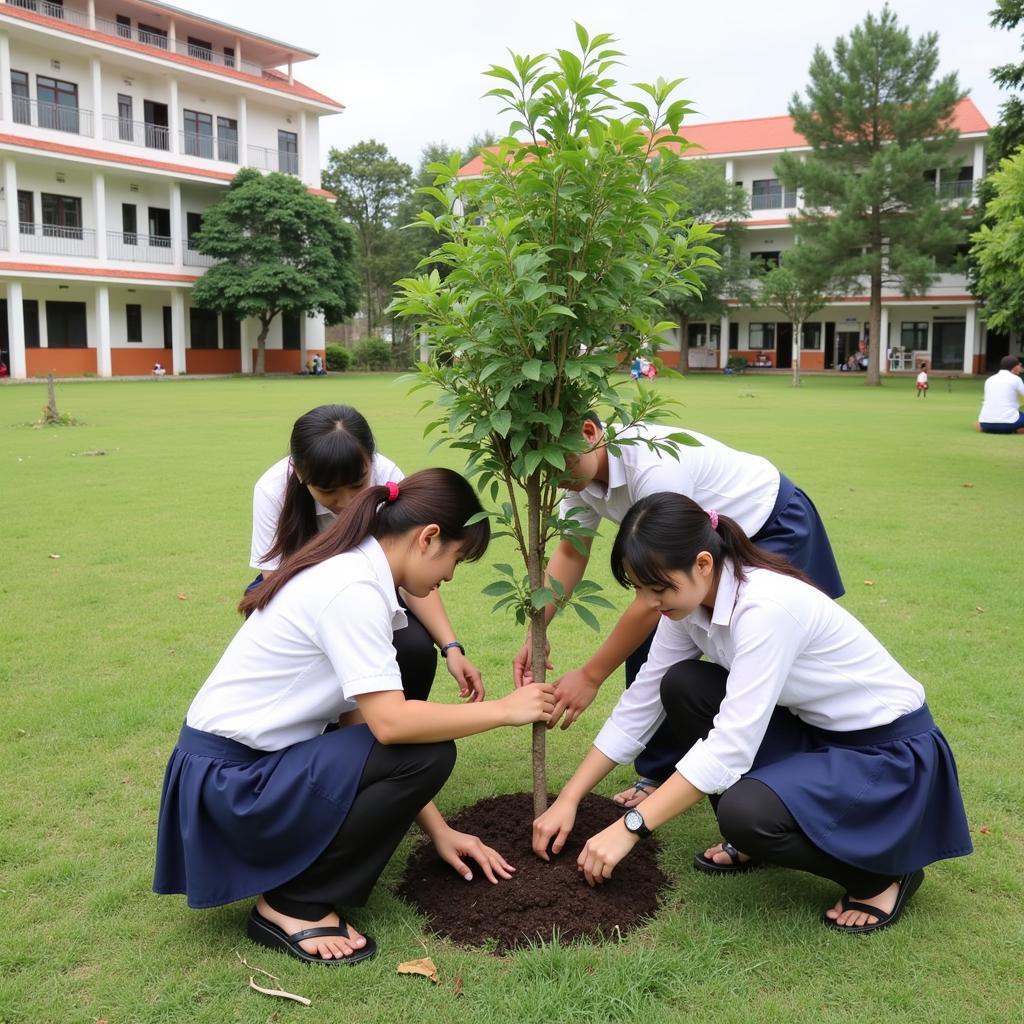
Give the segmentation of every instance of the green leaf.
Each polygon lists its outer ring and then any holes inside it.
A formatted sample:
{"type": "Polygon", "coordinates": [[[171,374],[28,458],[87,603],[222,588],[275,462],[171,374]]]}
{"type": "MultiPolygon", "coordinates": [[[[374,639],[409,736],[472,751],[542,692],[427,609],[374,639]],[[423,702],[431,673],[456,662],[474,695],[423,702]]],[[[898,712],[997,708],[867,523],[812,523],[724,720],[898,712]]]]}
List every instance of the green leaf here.
{"type": "Polygon", "coordinates": [[[535,609],[540,609],[555,602],[555,596],[552,590],[547,587],[542,587],[531,592],[531,603],[535,609]]]}
{"type": "Polygon", "coordinates": [[[512,414],[507,410],[500,410],[490,414],[490,422],[492,430],[503,437],[507,436],[512,424],[512,414]]]}
{"type": "Polygon", "coordinates": [[[585,607],[578,603],[573,603],[572,608],[581,620],[588,626],[595,631],[600,631],[600,624],[597,618],[585,607]]]}
{"type": "Polygon", "coordinates": [[[482,593],[486,596],[501,596],[515,590],[514,584],[506,580],[492,582],[482,589],[482,593]]]}
{"type": "Polygon", "coordinates": [[[521,364],[520,369],[525,378],[535,381],[539,381],[542,367],[542,362],[537,359],[530,359],[521,364]]]}

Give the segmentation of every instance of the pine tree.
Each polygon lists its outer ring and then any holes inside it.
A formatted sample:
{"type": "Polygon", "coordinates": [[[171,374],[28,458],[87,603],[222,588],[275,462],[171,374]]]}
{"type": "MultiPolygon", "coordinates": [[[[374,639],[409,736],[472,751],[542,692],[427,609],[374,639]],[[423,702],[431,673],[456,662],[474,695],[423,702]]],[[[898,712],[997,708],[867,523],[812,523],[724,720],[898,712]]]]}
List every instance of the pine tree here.
{"type": "Polygon", "coordinates": [[[880,338],[882,285],[897,284],[906,295],[924,292],[935,277],[937,262],[950,258],[967,234],[962,209],[940,195],[936,184],[954,168],[950,152],[958,136],[951,124],[956,105],[964,97],[954,73],[935,79],[939,61],[937,33],[930,33],[914,41],[887,5],[877,17],[871,14],[846,37],[836,39],[831,57],[819,45],[810,66],[806,99],[795,94],[788,108],[796,127],[811,147],[810,154],[784,153],[775,169],[787,189],[801,189],[806,207],[794,221],[798,243],[811,247],[814,260],[833,269],[835,287],[845,291],[862,290],[864,277],[869,281],[871,358],[866,383],[877,386],[887,339],[880,338]]]}

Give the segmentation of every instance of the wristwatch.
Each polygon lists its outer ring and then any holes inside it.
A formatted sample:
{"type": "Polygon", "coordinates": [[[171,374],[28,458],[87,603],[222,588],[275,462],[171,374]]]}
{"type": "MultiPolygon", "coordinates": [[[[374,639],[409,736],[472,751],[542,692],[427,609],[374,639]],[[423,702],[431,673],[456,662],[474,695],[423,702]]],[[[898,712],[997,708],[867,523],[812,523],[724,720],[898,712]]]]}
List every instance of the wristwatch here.
{"type": "Polygon", "coordinates": [[[652,830],[647,827],[641,814],[637,809],[629,809],[622,820],[623,820],[626,830],[642,839],[652,835],[652,830]]]}

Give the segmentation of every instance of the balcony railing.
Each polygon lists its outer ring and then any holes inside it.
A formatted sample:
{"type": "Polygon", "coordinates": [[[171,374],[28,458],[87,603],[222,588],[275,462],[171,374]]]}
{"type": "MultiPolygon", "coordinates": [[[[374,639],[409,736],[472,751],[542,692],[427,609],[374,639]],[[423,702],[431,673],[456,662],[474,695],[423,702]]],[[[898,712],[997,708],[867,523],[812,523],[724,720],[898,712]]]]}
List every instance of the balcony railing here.
{"type": "Polygon", "coordinates": [[[778,209],[790,209],[796,207],[797,192],[790,192],[774,191],[766,194],[756,194],[751,196],[751,210],[778,209]]]}
{"type": "Polygon", "coordinates": [[[955,180],[941,182],[938,187],[939,198],[950,199],[972,198],[975,182],[972,180],[955,180]]]}
{"type": "Polygon", "coordinates": [[[185,155],[237,164],[239,155],[239,149],[237,140],[199,133],[192,131],[184,130],[179,133],[181,146],[180,151],[185,155]]]}
{"type": "Polygon", "coordinates": [[[121,231],[107,231],[107,252],[110,259],[137,262],[145,262],[169,264],[173,262],[173,253],[170,236],[157,236],[121,231]]]}
{"type": "Polygon", "coordinates": [[[7,4],[36,12],[41,15],[89,29],[122,40],[131,40],[156,49],[175,53],[219,67],[235,69],[256,77],[264,77],[262,66],[214,50],[178,39],[172,44],[168,36],[97,16],[92,24],[86,11],[51,3],[46,0],[4,0],[7,4]]]}
{"type": "Polygon", "coordinates": [[[17,124],[27,125],[80,135],[91,136],[93,131],[92,110],[39,101],[24,96],[14,95],[12,99],[12,111],[13,121],[17,124]]]}
{"type": "Polygon", "coordinates": [[[136,121],[112,115],[103,115],[103,136],[105,140],[166,151],[170,150],[170,133],[167,127],[151,123],[136,121]]]}
{"type": "Polygon", "coordinates": [[[20,245],[21,251],[52,255],[71,256],[96,256],[95,230],[77,227],[70,227],[59,225],[22,222],[19,225],[20,245]]]}
{"type": "Polygon", "coordinates": [[[298,154],[284,150],[267,148],[249,145],[248,150],[248,166],[264,170],[275,171],[298,176],[298,154]]]}
{"type": "Polygon", "coordinates": [[[200,252],[189,243],[186,247],[183,256],[183,263],[188,266],[211,267],[215,262],[214,258],[200,252]]]}

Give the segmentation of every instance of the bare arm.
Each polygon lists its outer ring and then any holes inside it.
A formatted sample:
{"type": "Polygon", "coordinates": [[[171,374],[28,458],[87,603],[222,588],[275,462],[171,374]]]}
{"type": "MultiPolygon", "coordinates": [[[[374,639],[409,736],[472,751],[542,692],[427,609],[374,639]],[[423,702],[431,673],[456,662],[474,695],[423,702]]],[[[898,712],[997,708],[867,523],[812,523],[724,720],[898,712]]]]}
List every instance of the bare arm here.
{"type": "Polygon", "coordinates": [[[643,642],[657,626],[660,616],[658,610],[638,599],[634,599],[603,643],[583,666],[583,671],[599,685],[613,673],[643,642]]]}

